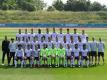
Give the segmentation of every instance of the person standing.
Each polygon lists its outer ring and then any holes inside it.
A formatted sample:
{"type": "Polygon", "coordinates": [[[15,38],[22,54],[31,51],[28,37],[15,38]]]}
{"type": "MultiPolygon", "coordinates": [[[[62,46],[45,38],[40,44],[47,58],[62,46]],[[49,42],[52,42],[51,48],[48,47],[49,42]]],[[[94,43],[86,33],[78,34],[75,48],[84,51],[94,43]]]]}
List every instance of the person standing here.
{"type": "Polygon", "coordinates": [[[11,38],[11,41],[9,45],[10,53],[10,59],[9,63],[10,63],[12,58],[13,58],[13,66],[14,64],[14,58],[16,50],[16,43],[15,43],[13,38],[11,38]]]}
{"type": "Polygon", "coordinates": [[[9,44],[10,42],[7,38],[7,36],[5,36],[5,40],[2,41],[2,53],[3,51],[2,60],[2,65],[4,65],[5,54],[6,55],[7,53],[7,58],[8,64],[9,66],[9,55],[10,57],[9,52],[9,44]]]}

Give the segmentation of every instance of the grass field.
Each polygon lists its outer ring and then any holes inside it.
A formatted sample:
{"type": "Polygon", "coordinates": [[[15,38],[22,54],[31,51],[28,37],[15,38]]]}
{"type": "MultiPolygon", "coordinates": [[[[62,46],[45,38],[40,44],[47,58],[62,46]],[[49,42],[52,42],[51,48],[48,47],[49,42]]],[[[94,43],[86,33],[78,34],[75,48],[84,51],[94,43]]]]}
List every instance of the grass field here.
{"type": "MultiPolygon", "coordinates": [[[[19,68],[15,69],[16,68],[9,68],[0,66],[0,80],[106,80],[107,78],[107,57],[106,52],[107,54],[107,50],[106,48],[105,55],[105,62],[106,64],[104,66],[102,65],[96,67],[86,68],[32,68],[34,69],[28,68],[22,68],[24,69],[19,68]]],[[[92,28],[94,29],[85,29],[87,34],[89,35],[90,39],[91,39],[94,35],[97,41],[99,37],[102,37],[107,47],[107,29],[98,29],[92,28]]],[[[1,42],[4,38],[4,35],[6,35],[10,38],[9,39],[12,37],[15,37],[16,32],[18,32],[18,30],[17,29],[7,28],[0,28],[0,64],[1,62],[1,58],[2,54],[1,49],[1,42]]],[[[73,29],[72,30],[71,28],[70,33],[73,33],[73,29]]],[[[81,33],[81,29],[79,29],[78,32],[81,33]]],[[[66,33],[66,31],[64,28],[63,32],[66,33]]],[[[45,33],[44,29],[43,31],[42,29],[43,33],[45,33]]],[[[36,28],[35,31],[36,32],[37,32],[36,28]]]]}

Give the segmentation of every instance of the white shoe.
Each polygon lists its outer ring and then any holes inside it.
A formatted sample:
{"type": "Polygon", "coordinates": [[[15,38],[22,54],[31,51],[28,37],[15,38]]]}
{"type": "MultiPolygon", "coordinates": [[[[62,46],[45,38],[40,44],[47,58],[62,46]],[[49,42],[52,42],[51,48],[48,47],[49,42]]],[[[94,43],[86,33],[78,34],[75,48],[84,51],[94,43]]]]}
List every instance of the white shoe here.
{"type": "Polygon", "coordinates": [[[1,64],[3,66],[6,64],[1,64]]]}

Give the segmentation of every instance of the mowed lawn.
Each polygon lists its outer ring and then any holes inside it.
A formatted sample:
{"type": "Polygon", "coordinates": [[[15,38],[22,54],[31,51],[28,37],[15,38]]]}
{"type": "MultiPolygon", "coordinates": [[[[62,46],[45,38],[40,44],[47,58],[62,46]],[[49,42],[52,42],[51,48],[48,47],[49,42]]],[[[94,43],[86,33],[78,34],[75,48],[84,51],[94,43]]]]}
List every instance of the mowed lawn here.
{"type": "MultiPolygon", "coordinates": [[[[0,66],[0,80],[107,80],[107,54],[106,56],[107,50],[105,50],[105,65],[101,65],[96,67],[84,68],[32,68],[34,69],[30,68],[11,68],[0,66]]],[[[100,36],[104,41],[107,48],[107,29],[97,29],[93,28],[95,29],[85,29],[87,34],[89,35],[90,41],[93,36],[94,36],[97,41],[100,36]]],[[[14,37],[15,39],[15,36],[18,31],[18,29],[14,29],[10,28],[12,29],[4,28],[6,29],[0,28],[0,65],[1,63],[2,54],[1,47],[1,43],[4,38],[4,35],[7,35],[9,38],[14,37]]],[[[81,32],[82,29],[79,29],[78,32],[78,33],[82,33],[81,32]]],[[[73,29],[72,30],[71,28],[70,33],[73,33],[73,29]]],[[[45,33],[45,31],[43,28],[42,32],[45,33]]],[[[64,28],[63,32],[66,33],[66,31],[64,28]]],[[[34,32],[37,32],[37,29],[35,29],[34,32]]],[[[52,32],[52,28],[50,31],[52,32]]],[[[58,29],[57,32],[59,32],[58,29]]]]}

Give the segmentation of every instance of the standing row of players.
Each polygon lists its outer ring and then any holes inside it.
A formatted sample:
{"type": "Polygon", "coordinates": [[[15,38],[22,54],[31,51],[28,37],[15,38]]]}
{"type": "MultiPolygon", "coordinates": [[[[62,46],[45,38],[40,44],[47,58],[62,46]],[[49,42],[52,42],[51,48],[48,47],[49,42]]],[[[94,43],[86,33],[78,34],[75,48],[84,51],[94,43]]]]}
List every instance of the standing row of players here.
{"type": "Polygon", "coordinates": [[[47,27],[46,32],[46,34],[41,34],[41,30],[39,28],[37,34],[33,33],[33,29],[31,29],[31,33],[27,33],[27,29],[25,29],[25,33],[21,33],[21,31],[19,28],[19,32],[16,36],[16,42],[12,39],[12,43],[10,43],[10,52],[12,52],[11,48],[12,49],[13,48],[11,44],[15,43],[14,45],[16,45],[16,51],[14,47],[15,57],[15,67],[17,67],[17,61],[20,60],[21,60],[22,66],[25,65],[26,65],[26,61],[29,60],[29,63],[31,66],[37,64],[39,66],[43,64],[45,65],[46,64],[50,66],[53,64],[57,66],[59,66],[61,63],[63,66],[67,66],[69,65],[73,67],[74,65],[75,67],[75,60],[77,60],[78,67],[83,66],[84,63],[83,62],[85,59],[87,67],[88,66],[94,64],[96,65],[97,61],[99,65],[100,60],[100,56],[102,56],[103,62],[104,64],[104,44],[101,39],[102,38],[99,38],[99,42],[96,42],[94,38],[92,38],[92,42],[89,42],[88,39],[88,35],[84,33],[86,32],[83,30],[82,29],[82,34],[78,34],[77,31],[77,29],[74,29],[74,34],[70,34],[69,29],[67,29],[67,33],[65,34],[62,33],[62,27],[60,30],[60,34],[58,34],[55,32],[55,28],[53,28],[53,33],[51,34],[50,35],[49,30],[47,27]],[[97,58],[97,57],[98,55],[98,61],[97,58]],[[97,53],[98,51],[98,54],[97,53]]]}

